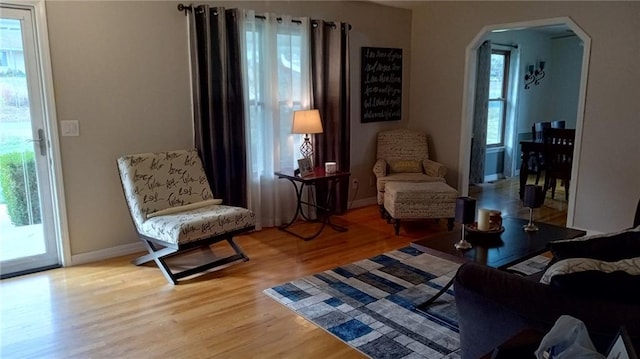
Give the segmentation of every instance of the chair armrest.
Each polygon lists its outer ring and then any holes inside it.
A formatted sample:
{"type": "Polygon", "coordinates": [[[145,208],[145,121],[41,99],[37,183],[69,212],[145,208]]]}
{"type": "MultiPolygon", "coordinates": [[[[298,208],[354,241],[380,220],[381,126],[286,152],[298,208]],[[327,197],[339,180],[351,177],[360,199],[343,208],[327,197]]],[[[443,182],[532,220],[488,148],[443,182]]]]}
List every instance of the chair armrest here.
{"type": "Polygon", "coordinates": [[[387,170],[387,162],[383,159],[378,159],[375,164],[373,168],[373,171],[377,178],[386,176],[387,170]]]}
{"type": "Polygon", "coordinates": [[[433,177],[445,177],[446,173],[447,173],[447,169],[444,165],[437,162],[429,159],[426,159],[422,161],[422,162],[425,173],[426,174],[433,177]]]}

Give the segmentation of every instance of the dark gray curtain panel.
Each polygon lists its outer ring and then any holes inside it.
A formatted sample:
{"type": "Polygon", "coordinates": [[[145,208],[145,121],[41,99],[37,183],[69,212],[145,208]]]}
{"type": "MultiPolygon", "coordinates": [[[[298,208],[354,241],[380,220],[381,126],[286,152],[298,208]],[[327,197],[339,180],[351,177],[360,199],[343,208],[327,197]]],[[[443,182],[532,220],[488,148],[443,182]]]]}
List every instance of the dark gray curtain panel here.
{"type": "Polygon", "coordinates": [[[239,38],[239,20],[237,10],[211,7],[203,5],[194,8],[190,16],[190,39],[194,111],[195,145],[202,159],[214,196],[223,200],[225,204],[247,207],[246,180],[246,155],[245,124],[239,38]]]}
{"type": "MultiPolygon", "coordinates": [[[[324,133],[315,135],[314,148],[314,163],[323,166],[326,161],[336,161],[339,171],[350,171],[350,118],[349,31],[350,25],[345,23],[331,23],[320,20],[313,20],[311,30],[311,58],[312,108],[319,109],[323,125],[324,133]]],[[[339,184],[333,199],[333,206],[338,214],[347,211],[349,183],[346,181],[339,184]]],[[[318,196],[323,196],[325,191],[318,189],[318,196]]]]}
{"type": "Polygon", "coordinates": [[[491,43],[487,41],[480,46],[477,52],[477,69],[474,112],[473,121],[473,127],[472,131],[473,135],[471,150],[470,176],[469,183],[483,183],[484,179],[486,148],[487,126],[489,91],[489,82],[491,63],[491,43]]]}

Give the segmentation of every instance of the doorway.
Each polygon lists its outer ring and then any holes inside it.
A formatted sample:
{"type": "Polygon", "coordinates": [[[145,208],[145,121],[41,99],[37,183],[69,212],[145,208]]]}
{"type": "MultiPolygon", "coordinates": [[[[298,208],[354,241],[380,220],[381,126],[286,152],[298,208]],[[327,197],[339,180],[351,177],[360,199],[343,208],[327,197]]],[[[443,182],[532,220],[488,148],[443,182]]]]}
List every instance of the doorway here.
{"type": "MultiPolygon", "coordinates": [[[[466,54],[465,89],[463,103],[463,114],[461,132],[459,167],[459,187],[464,195],[468,195],[469,185],[470,161],[471,149],[475,91],[476,86],[477,56],[479,47],[494,34],[510,31],[533,29],[542,29],[551,30],[562,28],[568,29],[579,38],[582,44],[582,59],[580,67],[580,83],[577,98],[577,109],[575,113],[575,122],[576,134],[574,156],[574,165],[572,169],[572,182],[569,195],[566,224],[569,226],[573,224],[573,216],[577,190],[579,183],[577,178],[579,159],[587,75],[589,66],[590,38],[568,17],[516,23],[485,26],[467,47],[466,54]]],[[[506,140],[510,140],[516,154],[510,163],[505,163],[505,167],[510,167],[509,171],[515,171],[519,157],[519,136],[523,131],[514,126],[511,133],[505,136],[506,140]]],[[[521,62],[515,70],[514,78],[519,79],[517,86],[523,85],[525,72],[529,64],[521,62]]]]}
{"type": "Polygon", "coordinates": [[[1,7],[0,26],[0,100],[2,107],[0,113],[0,227],[2,234],[0,241],[0,277],[5,278],[17,275],[60,266],[62,262],[60,247],[60,211],[55,206],[53,166],[55,162],[51,152],[58,138],[50,135],[56,131],[51,125],[52,102],[44,86],[51,84],[46,82],[42,56],[42,38],[38,36],[38,25],[35,6],[8,5],[3,3],[1,7]]]}

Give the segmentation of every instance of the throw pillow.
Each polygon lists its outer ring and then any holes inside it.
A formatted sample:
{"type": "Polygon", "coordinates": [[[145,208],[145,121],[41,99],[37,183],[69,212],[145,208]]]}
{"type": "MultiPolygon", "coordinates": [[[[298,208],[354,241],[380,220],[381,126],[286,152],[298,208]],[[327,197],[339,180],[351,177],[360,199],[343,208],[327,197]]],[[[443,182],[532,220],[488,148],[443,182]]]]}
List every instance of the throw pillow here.
{"type": "Polygon", "coordinates": [[[222,199],[209,199],[202,201],[193,203],[185,205],[173,207],[168,208],[151,213],[147,213],[147,218],[151,218],[159,216],[168,215],[174,214],[204,207],[214,205],[218,205],[222,204],[222,199]]]}
{"type": "Polygon", "coordinates": [[[638,303],[640,299],[640,257],[611,262],[584,258],[573,258],[561,260],[550,266],[541,278],[540,282],[565,291],[580,295],[596,298],[604,298],[631,303],[638,303]]]}
{"type": "Polygon", "coordinates": [[[394,161],[390,161],[390,171],[393,173],[419,173],[423,172],[422,167],[421,161],[413,160],[396,160],[394,161]]]}
{"type": "Polygon", "coordinates": [[[590,258],[609,262],[636,257],[640,257],[640,225],[638,227],[617,232],[583,237],[567,240],[552,241],[547,246],[554,256],[554,260],[560,260],[570,258],[590,258]]]}

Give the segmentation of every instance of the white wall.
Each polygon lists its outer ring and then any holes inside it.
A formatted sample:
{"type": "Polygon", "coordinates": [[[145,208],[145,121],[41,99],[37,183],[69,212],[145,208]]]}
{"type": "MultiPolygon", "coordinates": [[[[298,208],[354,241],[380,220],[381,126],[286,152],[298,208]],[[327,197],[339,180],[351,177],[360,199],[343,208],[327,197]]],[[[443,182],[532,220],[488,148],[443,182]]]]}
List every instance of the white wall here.
{"type": "MultiPolygon", "coordinates": [[[[592,39],[590,64],[578,178],[571,180],[577,191],[574,225],[602,232],[620,229],[631,225],[636,204],[640,195],[638,180],[640,176],[640,162],[638,158],[637,134],[640,130],[640,103],[637,99],[637,85],[640,81],[640,67],[636,66],[640,55],[640,2],[514,2],[424,2],[413,12],[412,63],[422,65],[413,67],[411,88],[412,98],[410,112],[422,114],[420,118],[412,116],[410,126],[423,129],[433,135],[439,159],[451,169],[458,169],[460,131],[465,62],[465,49],[484,26],[566,16],[570,16],[592,39]]],[[[458,171],[451,170],[447,182],[457,183],[458,171]]]]}
{"type": "Polygon", "coordinates": [[[546,110],[546,117],[548,121],[561,120],[566,121],[566,128],[576,128],[576,113],[578,106],[583,49],[580,39],[576,36],[560,38],[551,40],[551,57],[548,64],[548,79],[551,85],[548,98],[546,110]]]}
{"type": "MultiPolygon", "coordinates": [[[[115,161],[119,155],[193,147],[192,138],[187,27],[187,18],[175,8],[179,2],[169,1],[46,1],[58,120],[79,120],[80,137],[61,137],[61,151],[71,250],[73,257],[96,258],[90,254],[99,251],[117,254],[113,248],[126,247],[137,242],[120,187],[115,161]]],[[[351,23],[353,27],[350,34],[351,78],[351,167],[352,177],[359,178],[361,185],[356,200],[375,197],[375,188],[369,185],[375,153],[375,134],[383,128],[405,126],[408,120],[411,55],[411,14],[409,10],[392,8],[366,2],[272,1],[234,2],[210,2],[212,6],[242,7],[260,12],[269,12],[351,23]],[[401,122],[364,124],[360,123],[360,50],[361,46],[394,47],[404,49],[403,112],[401,122]]]]}

